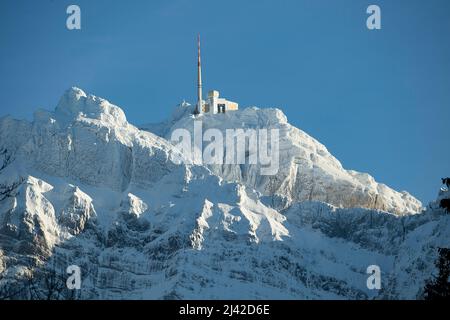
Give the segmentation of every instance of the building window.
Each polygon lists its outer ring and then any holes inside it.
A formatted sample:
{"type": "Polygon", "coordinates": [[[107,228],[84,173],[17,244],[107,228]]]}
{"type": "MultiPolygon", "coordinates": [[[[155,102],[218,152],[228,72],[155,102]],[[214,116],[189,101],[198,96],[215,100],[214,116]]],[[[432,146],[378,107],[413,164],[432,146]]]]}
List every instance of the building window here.
{"type": "Polygon", "coordinates": [[[218,104],[218,113],[225,113],[225,104],[218,104]]]}

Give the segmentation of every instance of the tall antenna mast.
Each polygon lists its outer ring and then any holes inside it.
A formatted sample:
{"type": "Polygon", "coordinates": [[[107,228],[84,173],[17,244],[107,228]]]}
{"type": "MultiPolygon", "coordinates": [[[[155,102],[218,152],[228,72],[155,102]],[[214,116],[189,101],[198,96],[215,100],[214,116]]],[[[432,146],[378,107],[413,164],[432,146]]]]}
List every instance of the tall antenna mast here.
{"type": "Polygon", "coordinates": [[[200,40],[200,34],[198,34],[198,81],[197,85],[198,93],[198,99],[197,106],[195,112],[197,114],[201,113],[202,111],[202,87],[201,68],[201,59],[200,40]]]}

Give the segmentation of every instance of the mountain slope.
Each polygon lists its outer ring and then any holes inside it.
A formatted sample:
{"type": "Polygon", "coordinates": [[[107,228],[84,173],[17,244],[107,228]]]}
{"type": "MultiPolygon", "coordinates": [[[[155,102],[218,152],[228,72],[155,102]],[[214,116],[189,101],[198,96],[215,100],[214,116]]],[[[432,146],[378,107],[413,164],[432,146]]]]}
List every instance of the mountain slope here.
{"type": "Polygon", "coordinates": [[[288,123],[285,115],[278,109],[267,109],[249,108],[224,114],[205,114],[196,118],[190,115],[192,107],[184,105],[177,107],[171,118],[164,122],[156,125],[142,125],[141,128],[155,132],[170,141],[173,132],[181,128],[189,130],[192,136],[194,135],[194,121],[202,121],[203,132],[211,128],[219,129],[225,138],[227,129],[240,128],[244,130],[251,129],[279,129],[279,169],[276,175],[260,175],[261,169],[261,163],[240,165],[232,164],[213,164],[208,166],[214,173],[228,181],[236,181],[255,189],[266,195],[281,195],[287,203],[299,201],[323,201],[339,207],[363,207],[373,209],[378,209],[403,214],[420,212],[422,204],[406,191],[398,192],[381,183],[376,182],[374,178],[368,174],[344,169],[339,161],[329,153],[325,146],[304,132],[288,123]]]}

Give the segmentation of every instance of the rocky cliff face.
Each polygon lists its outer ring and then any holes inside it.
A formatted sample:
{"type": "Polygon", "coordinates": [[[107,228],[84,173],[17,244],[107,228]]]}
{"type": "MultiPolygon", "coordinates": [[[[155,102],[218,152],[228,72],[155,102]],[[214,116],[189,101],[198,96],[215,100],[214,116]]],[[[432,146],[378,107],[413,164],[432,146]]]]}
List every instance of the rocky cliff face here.
{"type": "MultiPolygon", "coordinates": [[[[55,274],[64,279],[67,266],[78,265],[82,272],[82,288],[75,294],[79,298],[125,299],[230,298],[264,299],[283,298],[327,298],[350,299],[386,298],[420,298],[425,281],[435,271],[434,262],[438,247],[449,244],[449,217],[441,208],[433,207],[419,214],[400,216],[396,213],[416,212],[421,204],[409,195],[399,193],[375,183],[369,176],[348,172],[315,140],[287,124],[280,111],[251,109],[226,116],[230,123],[244,122],[256,125],[278,126],[283,130],[283,161],[292,171],[293,159],[302,154],[308,161],[295,164],[301,170],[292,175],[283,176],[275,194],[287,195],[283,198],[261,193],[268,181],[250,178],[251,169],[211,168],[172,161],[180,158],[175,148],[165,139],[139,129],[128,123],[122,110],[106,101],[73,88],[64,95],[54,112],[37,111],[33,123],[6,118],[0,120],[0,297],[41,298],[48,296],[50,290],[40,278],[55,274]],[[383,273],[381,290],[368,290],[366,268],[374,264],[379,265],[383,273]],[[372,206],[369,199],[377,194],[392,212],[363,208],[340,208],[317,200],[338,201],[343,207],[372,206]],[[309,174],[317,174],[314,184],[317,191],[311,192],[300,171],[309,179],[309,174]],[[327,197],[326,188],[333,188],[327,197]]],[[[180,114],[171,126],[189,125],[189,114],[180,114]]],[[[59,290],[52,293],[51,298],[72,298],[73,291],[59,290]]],[[[221,120],[222,127],[228,122],[221,120]]]]}

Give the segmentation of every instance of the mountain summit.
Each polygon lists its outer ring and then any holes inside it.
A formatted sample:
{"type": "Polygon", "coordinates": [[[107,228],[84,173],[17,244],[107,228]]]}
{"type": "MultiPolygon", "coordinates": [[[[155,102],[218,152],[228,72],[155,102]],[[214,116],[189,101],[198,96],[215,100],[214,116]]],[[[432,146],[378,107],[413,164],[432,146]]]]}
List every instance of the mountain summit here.
{"type": "MultiPolygon", "coordinates": [[[[225,136],[226,130],[233,129],[279,129],[279,170],[276,175],[268,176],[259,175],[260,169],[260,164],[231,165],[227,164],[208,166],[214,173],[228,181],[235,181],[246,185],[259,191],[265,195],[281,197],[285,206],[300,201],[322,201],[338,207],[360,207],[383,210],[399,214],[408,214],[420,212],[422,208],[421,202],[405,191],[398,192],[381,183],[376,182],[374,178],[368,174],[344,169],[340,162],[329,152],[325,146],[301,130],[289,124],[285,115],[281,110],[272,108],[264,109],[254,107],[236,111],[231,111],[224,114],[202,114],[201,119],[204,131],[212,128],[221,130],[225,136]]],[[[170,118],[162,123],[142,125],[141,128],[152,132],[168,140],[174,131],[181,128],[187,129],[194,135],[194,122],[200,120],[190,115],[192,106],[178,106],[170,118]]]]}

